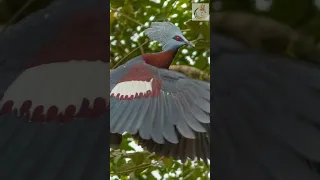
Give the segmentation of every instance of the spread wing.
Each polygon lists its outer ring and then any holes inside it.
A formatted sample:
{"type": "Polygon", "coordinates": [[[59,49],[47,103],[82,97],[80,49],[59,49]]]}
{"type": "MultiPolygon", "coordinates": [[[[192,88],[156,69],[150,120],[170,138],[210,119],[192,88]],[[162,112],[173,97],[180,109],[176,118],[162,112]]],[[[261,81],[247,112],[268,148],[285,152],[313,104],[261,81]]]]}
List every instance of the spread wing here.
{"type": "Polygon", "coordinates": [[[214,168],[213,179],[236,180],[257,180],[299,180],[303,179],[314,180],[319,179],[320,175],[311,167],[315,164],[320,162],[320,110],[320,65],[310,64],[277,55],[259,53],[246,48],[237,42],[216,34],[211,39],[214,49],[211,53],[213,78],[212,84],[214,88],[212,92],[212,130],[213,146],[211,150],[212,166],[214,168]]]}
{"type": "MultiPolygon", "coordinates": [[[[202,146],[193,148],[198,148],[208,153],[204,157],[208,158],[210,140],[208,134],[210,130],[208,125],[210,122],[210,85],[209,83],[189,78],[182,74],[164,69],[159,69],[142,62],[132,65],[125,65],[111,72],[110,99],[110,131],[113,133],[120,133],[127,132],[131,134],[136,134],[140,139],[142,144],[146,145],[151,151],[155,151],[153,145],[157,146],[170,147],[178,146],[184,142],[189,142],[184,144],[192,146],[197,144],[193,144],[189,143],[195,141],[204,141],[202,146]],[[149,146],[145,142],[150,142],[149,146]]],[[[158,154],[170,154],[162,152],[159,149],[158,154]]],[[[190,153],[190,157],[194,158],[194,154],[190,153]]],[[[183,156],[187,156],[185,152],[183,156]]],[[[175,157],[179,157],[176,153],[175,157]]],[[[171,152],[174,148],[169,150],[171,152]]]]}
{"type": "Polygon", "coordinates": [[[15,112],[19,117],[26,117],[31,120],[49,121],[55,119],[62,121],[67,121],[75,117],[90,117],[98,115],[106,111],[106,105],[108,101],[108,96],[106,93],[109,88],[109,69],[108,54],[106,50],[107,44],[107,18],[105,14],[108,8],[101,5],[107,6],[106,1],[100,0],[93,1],[85,0],[78,1],[72,0],[63,1],[56,0],[47,8],[29,16],[17,24],[9,28],[0,38],[0,73],[1,77],[0,94],[0,114],[11,112],[15,112]]]}
{"type": "MultiPolygon", "coordinates": [[[[104,111],[101,117],[80,118],[62,125],[54,121],[43,123],[28,123],[28,109],[31,116],[36,106],[43,105],[47,111],[49,106],[54,105],[59,108],[57,112],[64,113],[66,104],[74,104],[77,108],[84,97],[92,97],[87,100],[92,100],[96,97],[100,96],[97,89],[102,86],[93,87],[94,83],[85,84],[91,81],[105,81],[106,87],[109,87],[108,78],[109,70],[106,66],[109,55],[101,52],[107,52],[108,44],[108,33],[109,27],[105,28],[108,21],[108,2],[104,0],[55,0],[50,6],[31,15],[17,24],[11,26],[5,33],[0,36],[0,95],[4,94],[1,103],[2,105],[13,100],[13,106],[9,106],[9,110],[15,111],[20,115],[21,109],[25,116],[19,119],[11,113],[0,115],[0,179],[13,180],[52,180],[56,179],[63,180],[75,180],[84,179],[99,180],[108,178],[109,150],[108,144],[109,124],[107,120],[110,114],[104,111]],[[101,18],[105,23],[95,22],[101,18]],[[26,65],[35,62],[31,67],[26,65]],[[105,67],[107,69],[100,68],[96,65],[105,67]],[[87,64],[91,68],[84,68],[87,64]],[[99,72],[93,72],[98,68],[99,72]],[[83,32],[87,36],[82,36],[83,32]],[[28,104],[29,99],[32,103],[28,104]]],[[[38,117],[42,119],[43,115],[49,115],[42,111],[38,117]]],[[[86,101],[83,107],[87,107],[90,102],[86,101]]],[[[107,94],[108,89],[103,93],[107,94]]],[[[90,114],[90,110],[85,111],[90,114]]]]}
{"type": "Polygon", "coordinates": [[[0,102],[1,112],[2,113],[14,112],[18,117],[25,117],[32,121],[36,121],[47,122],[53,120],[57,120],[61,122],[66,122],[71,120],[75,117],[91,117],[100,115],[106,111],[108,97],[107,93],[109,88],[109,73],[108,75],[109,64],[101,61],[69,61],[71,62],[54,63],[46,64],[30,68],[21,73],[21,74],[6,90],[0,102]]]}

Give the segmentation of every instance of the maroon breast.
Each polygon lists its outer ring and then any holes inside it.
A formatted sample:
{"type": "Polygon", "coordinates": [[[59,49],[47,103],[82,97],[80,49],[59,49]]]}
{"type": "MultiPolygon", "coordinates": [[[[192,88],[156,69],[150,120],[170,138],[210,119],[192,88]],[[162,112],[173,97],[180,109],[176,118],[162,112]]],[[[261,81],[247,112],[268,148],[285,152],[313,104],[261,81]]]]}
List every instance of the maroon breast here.
{"type": "Polygon", "coordinates": [[[35,52],[34,57],[35,61],[27,64],[27,67],[31,67],[54,62],[63,62],[73,60],[82,60],[93,61],[100,60],[105,62],[109,62],[109,36],[108,38],[109,30],[109,25],[108,23],[109,19],[107,15],[108,11],[107,7],[103,1],[104,0],[97,0],[94,4],[78,11],[63,20],[56,26],[60,26],[53,35],[50,41],[46,42],[38,52],[35,52]]]}
{"type": "Polygon", "coordinates": [[[33,120],[48,121],[54,119],[61,121],[71,120],[75,117],[95,117],[107,111],[107,107],[109,95],[109,39],[108,8],[105,0],[80,0],[82,2],[90,2],[91,5],[86,7],[81,8],[70,15],[65,17],[55,24],[55,30],[48,39],[37,51],[32,54],[32,62],[28,62],[25,69],[6,90],[0,102],[0,113],[14,112],[20,117],[26,117],[33,120]],[[96,1],[92,4],[91,1],[96,1]]]}

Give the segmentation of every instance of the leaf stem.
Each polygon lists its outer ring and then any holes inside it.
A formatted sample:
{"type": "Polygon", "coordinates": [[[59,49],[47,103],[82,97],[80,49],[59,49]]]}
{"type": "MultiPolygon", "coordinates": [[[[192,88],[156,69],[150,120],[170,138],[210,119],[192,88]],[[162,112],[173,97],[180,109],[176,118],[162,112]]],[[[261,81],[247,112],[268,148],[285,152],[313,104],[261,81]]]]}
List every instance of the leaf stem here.
{"type": "Polygon", "coordinates": [[[4,33],[5,31],[10,25],[11,24],[22,14],[25,9],[29,7],[29,5],[30,5],[36,0],[29,0],[23,5],[24,6],[20,8],[9,20],[3,27],[0,31],[0,35],[4,33]]]}
{"type": "Polygon", "coordinates": [[[117,62],[117,64],[111,69],[115,69],[124,59],[135,51],[139,49],[141,49],[139,48],[149,42],[149,40],[146,40],[145,42],[138,47],[133,50],[127,54],[120,60],[117,62]]]}
{"type": "Polygon", "coordinates": [[[116,12],[123,16],[124,17],[130,20],[135,23],[141,25],[139,26],[143,26],[143,24],[136,20],[125,14],[117,9],[113,8],[111,8],[111,10],[116,12]]]}
{"type": "Polygon", "coordinates": [[[145,169],[151,166],[153,164],[151,163],[144,163],[146,164],[141,164],[132,168],[129,168],[125,170],[116,172],[111,172],[114,174],[118,174],[116,175],[121,174],[122,174],[135,171],[139,169],[145,169]]]}

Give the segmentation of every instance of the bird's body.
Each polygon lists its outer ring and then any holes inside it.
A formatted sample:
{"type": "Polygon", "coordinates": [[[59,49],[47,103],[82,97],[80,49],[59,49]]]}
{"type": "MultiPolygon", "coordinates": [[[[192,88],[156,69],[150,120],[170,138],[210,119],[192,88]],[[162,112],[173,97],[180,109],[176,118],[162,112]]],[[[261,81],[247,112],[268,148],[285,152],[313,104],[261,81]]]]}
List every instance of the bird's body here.
{"type": "Polygon", "coordinates": [[[0,37],[0,94],[4,96],[0,102],[1,106],[0,127],[0,179],[13,180],[73,180],[88,179],[97,180],[109,178],[108,169],[109,150],[108,139],[108,115],[107,108],[109,83],[108,26],[108,2],[104,0],[55,0],[47,7],[27,17],[16,24],[9,27],[0,37]],[[15,115],[22,116],[18,119],[15,115]]]}
{"type": "Polygon", "coordinates": [[[184,160],[188,157],[192,159],[196,157],[201,158],[206,161],[210,156],[209,150],[210,140],[209,135],[210,129],[209,125],[210,121],[209,117],[210,113],[210,84],[196,79],[191,79],[180,73],[168,70],[179,48],[188,43],[177,27],[170,23],[165,22],[161,23],[155,22],[146,32],[151,39],[156,40],[164,44],[162,52],[146,54],[137,57],[112,71],[110,75],[110,129],[111,133],[116,133],[120,134],[127,132],[134,135],[142,146],[157,154],[184,160]]]}
{"type": "MultiPolygon", "coordinates": [[[[105,94],[108,90],[108,75],[103,76],[109,67],[107,50],[105,50],[107,38],[105,34],[108,27],[104,13],[107,10],[102,5],[108,6],[103,0],[89,1],[84,0],[79,2],[77,6],[73,6],[73,0],[66,1],[54,1],[48,8],[30,16],[8,29],[2,37],[1,42],[2,59],[4,71],[3,80],[9,82],[4,82],[0,94],[4,95],[0,103],[3,113],[17,109],[25,109],[23,114],[17,111],[18,115],[27,116],[32,119],[35,113],[35,120],[44,120],[40,113],[48,114],[51,107],[51,119],[57,116],[63,121],[70,118],[75,115],[83,116],[94,112],[89,112],[87,105],[94,106],[94,104],[99,104],[99,106],[107,106],[100,99],[108,99],[105,94]],[[20,93],[22,88],[25,93],[20,93]],[[100,102],[94,103],[97,99],[100,102]],[[69,109],[67,114],[65,109],[69,109]],[[66,117],[59,116],[65,114],[66,117]],[[91,81],[94,77],[95,81],[91,81]],[[82,103],[84,107],[81,109],[82,103]]],[[[97,107],[99,112],[104,107],[97,107]]]]}

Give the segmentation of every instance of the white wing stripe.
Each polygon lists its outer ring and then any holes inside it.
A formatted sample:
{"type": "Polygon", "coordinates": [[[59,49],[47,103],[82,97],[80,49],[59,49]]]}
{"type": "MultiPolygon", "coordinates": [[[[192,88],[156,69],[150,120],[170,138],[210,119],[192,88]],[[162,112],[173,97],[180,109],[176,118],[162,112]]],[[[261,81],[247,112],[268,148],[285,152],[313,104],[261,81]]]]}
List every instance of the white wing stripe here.
{"type": "Polygon", "coordinates": [[[151,79],[150,82],[146,81],[127,81],[118,83],[111,91],[110,96],[117,96],[117,95],[121,96],[123,95],[124,97],[127,96],[129,97],[136,96],[137,93],[138,95],[142,92],[144,96],[147,92],[152,91],[152,83],[153,79],[151,79]]]}
{"type": "Polygon", "coordinates": [[[64,113],[65,109],[70,105],[76,106],[76,113],[79,111],[83,98],[89,99],[91,108],[95,99],[100,97],[105,98],[108,103],[109,98],[108,94],[109,88],[109,63],[105,63],[101,61],[70,61],[68,62],[46,64],[30,68],[23,72],[9,87],[5,93],[2,100],[0,102],[0,108],[8,101],[12,100],[14,103],[13,109],[19,109],[25,101],[30,100],[32,101],[32,105],[29,111],[32,112],[36,107],[40,105],[44,106],[44,113],[52,106],[56,106],[60,112],[57,113],[64,113]]]}

